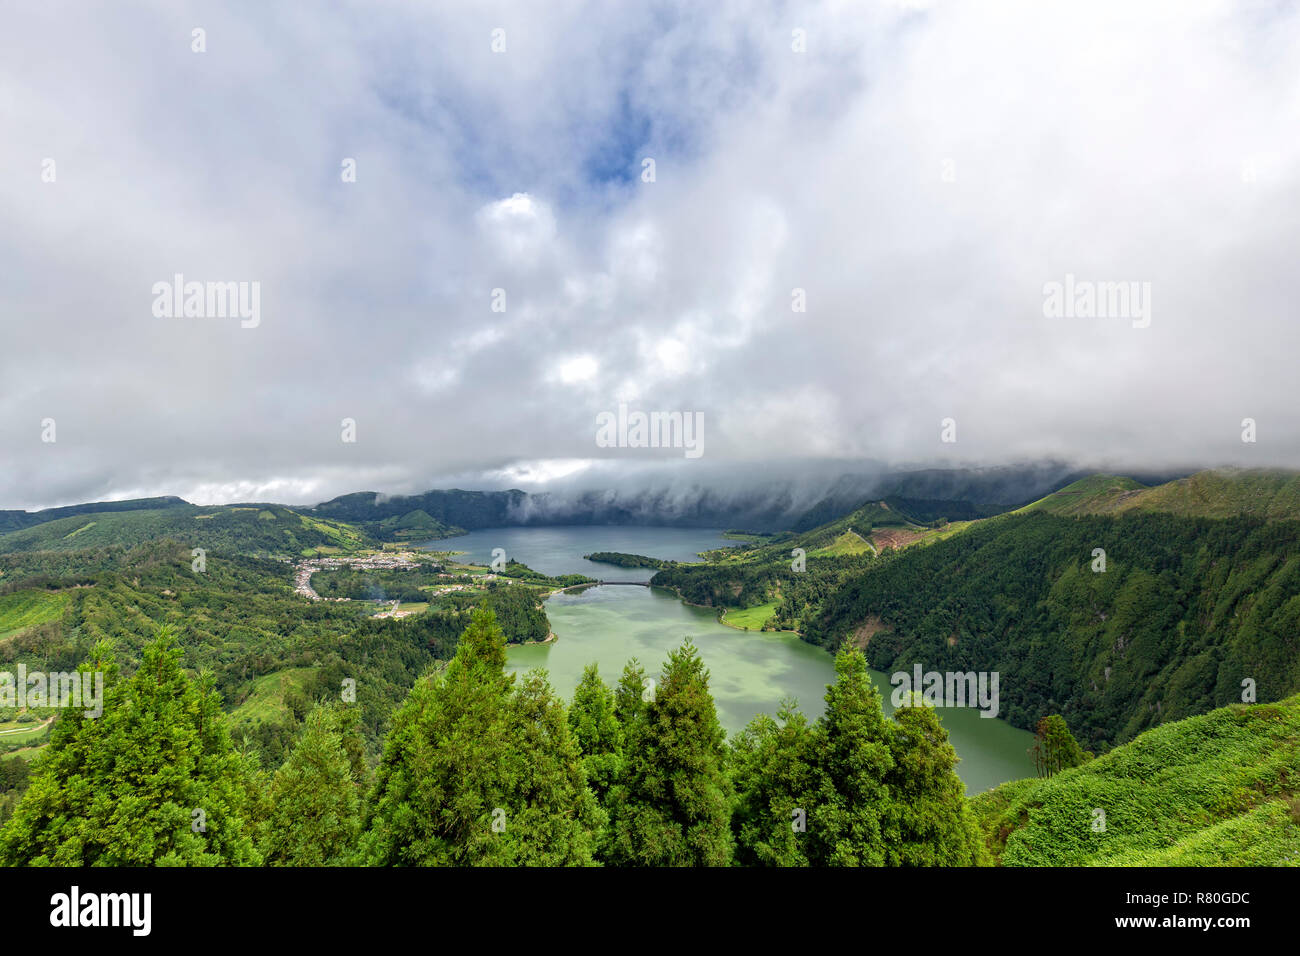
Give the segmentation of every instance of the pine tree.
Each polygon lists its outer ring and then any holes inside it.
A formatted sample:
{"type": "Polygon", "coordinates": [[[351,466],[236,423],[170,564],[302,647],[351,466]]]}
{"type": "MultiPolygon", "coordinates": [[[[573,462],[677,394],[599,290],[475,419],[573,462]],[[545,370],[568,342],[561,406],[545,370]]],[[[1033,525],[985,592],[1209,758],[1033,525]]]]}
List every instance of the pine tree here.
{"type": "Polygon", "coordinates": [[[814,752],[818,754],[818,789],[808,813],[808,857],[816,865],[853,866],[880,866],[886,861],[884,827],[891,814],[886,777],[893,765],[890,747],[890,729],[882,711],[879,693],[872,684],[863,655],[858,649],[844,648],[835,656],[836,682],[828,687],[825,697],[826,708],[815,729],[814,752]]]}
{"type": "Polygon", "coordinates": [[[796,709],[793,701],[783,701],[776,718],[760,713],[734,741],[729,761],[737,794],[732,826],[736,841],[736,861],[742,865],[808,866],[806,842],[808,811],[819,788],[814,733],[803,714],[796,709]]]}
{"type": "Polygon", "coordinates": [[[615,714],[624,732],[645,715],[647,699],[651,696],[644,669],[635,657],[626,664],[614,693],[615,699],[615,714]]]}
{"type": "Polygon", "coordinates": [[[511,698],[510,717],[513,745],[508,751],[506,767],[507,797],[500,841],[507,849],[502,862],[519,866],[592,865],[599,832],[604,829],[608,818],[587,784],[581,751],[570,730],[566,709],[552,690],[543,671],[534,670],[525,675],[511,698]]]}
{"type": "Polygon", "coordinates": [[[610,796],[611,863],[650,866],[727,865],[733,856],[730,823],[731,784],[724,771],[725,739],[708,687],[708,673],[690,639],[670,654],[652,698],[638,709],[629,698],[637,675],[633,667],[625,670],[617,698],[631,719],[623,724],[625,732],[623,774],[610,796]]]}
{"type": "Polygon", "coordinates": [[[267,865],[318,866],[346,864],[355,851],[360,829],[360,796],[353,766],[344,742],[346,735],[355,736],[355,711],[347,712],[338,707],[319,706],[309,713],[301,734],[285,763],[275,774],[270,786],[268,819],[259,827],[259,844],[267,865]]]}
{"type": "Polygon", "coordinates": [[[1065,719],[1058,714],[1040,718],[1036,728],[1035,742],[1030,752],[1034,759],[1038,775],[1049,777],[1061,771],[1081,764],[1092,758],[1092,754],[1084,752],[1071,733],[1065,719]]]}
{"type": "Polygon", "coordinates": [[[604,820],[586,783],[580,753],[569,729],[567,716],[541,673],[529,674],[518,688],[505,670],[505,638],[491,611],[476,611],[444,672],[423,677],[394,715],[366,815],[365,857],[379,865],[582,865],[590,863],[594,832],[604,820]]]}
{"type": "Polygon", "coordinates": [[[600,678],[597,664],[590,664],[584,670],[583,676],[575,691],[568,714],[569,723],[581,752],[589,786],[598,799],[602,799],[616,780],[622,741],[621,727],[615,713],[615,699],[613,691],[600,678]]]}
{"type": "Polygon", "coordinates": [[[912,705],[895,710],[890,745],[893,765],[886,777],[893,814],[887,829],[886,864],[897,866],[963,866],[979,864],[982,857],[982,841],[967,802],[964,786],[955,771],[958,758],[934,708],[924,705],[917,694],[912,705]]]}
{"type": "MultiPolygon", "coordinates": [[[[196,684],[179,667],[180,651],[166,626],[144,650],[140,667],[128,680],[118,680],[110,665],[101,716],[87,717],[79,710],[63,711],[56,722],[48,748],[33,767],[31,785],[0,835],[0,863],[9,865],[88,866],[257,864],[259,857],[245,829],[252,767],[232,746],[220,703],[207,678],[196,684]]],[[[94,652],[102,664],[103,647],[94,652]]]]}

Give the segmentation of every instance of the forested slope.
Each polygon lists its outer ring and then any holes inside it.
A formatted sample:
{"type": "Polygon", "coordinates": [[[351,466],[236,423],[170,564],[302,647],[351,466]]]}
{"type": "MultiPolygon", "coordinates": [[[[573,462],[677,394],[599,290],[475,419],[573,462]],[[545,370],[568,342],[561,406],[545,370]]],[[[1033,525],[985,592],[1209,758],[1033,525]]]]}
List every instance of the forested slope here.
{"type": "Polygon", "coordinates": [[[1159,512],[1191,517],[1225,518],[1239,516],[1250,516],[1271,520],[1300,520],[1300,474],[1287,471],[1265,470],[1218,469],[1198,472],[1188,477],[1149,487],[1123,476],[1095,475],[1082,479],[1025,507],[1022,511],[1041,510],[1056,514],[1120,514],[1134,512],[1159,512]]]}
{"type": "Polygon", "coordinates": [[[355,679],[361,731],[373,749],[392,709],[406,694],[415,678],[436,660],[449,658],[475,607],[492,607],[510,641],[543,640],[550,629],[535,589],[512,584],[488,585],[483,594],[444,594],[425,613],[402,619],[373,618],[373,609],[355,602],[309,601],[293,592],[290,566],[284,561],[241,555],[209,555],[204,572],[195,573],[188,546],[164,540],[133,549],[117,547],[80,551],[0,554],[0,669],[12,669],[18,663],[48,671],[74,670],[103,641],[128,675],[138,666],[144,646],[164,624],[172,627],[186,670],[211,673],[214,687],[229,709],[236,710],[266,687],[264,677],[290,670],[294,678],[267,708],[258,710],[265,720],[241,721],[241,730],[267,759],[278,762],[304,714],[316,700],[340,700],[343,679],[355,679]]]}
{"type": "Polygon", "coordinates": [[[661,569],[652,579],[652,585],[670,588],[691,604],[742,609],[775,601],[777,607],[767,626],[774,629],[799,629],[820,603],[848,581],[874,565],[878,554],[895,544],[903,546],[952,534],[952,528],[931,528],[918,524],[910,515],[883,501],[871,501],[814,529],[799,533],[781,533],[750,547],[739,546],[710,553],[708,564],[679,564],[661,569]]]}
{"type": "Polygon", "coordinates": [[[1086,747],[1101,747],[1127,740],[1149,726],[1241,700],[1244,680],[1253,681],[1259,701],[1276,700],[1300,689],[1300,523],[1241,518],[1214,521],[1159,514],[1071,518],[1034,513],[982,521],[958,535],[882,559],[838,588],[806,624],[806,639],[830,648],[869,624],[868,660],[878,669],[892,671],[921,663],[926,670],[1000,672],[1003,715],[1013,724],[1028,728],[1044,714],[1061,713],[1086,747]],[[1105,551],[1105,571],[1095,570],[1095,548],[1105,551]]]}
{"type": "Polygon", "coordinates": [[[372,543],[366,534],[346,524],[305,515],[291,509],[273,505],[222,506],[204,507],[182,504],[161,508],[82,513],[59,518],[0,535],[0,553],[94,549],[111,546],[136,547],[149,542],[168,538],[208,552],[232,554],[273,555],[299,554],[319,548],[356,548],[372,543]]]}

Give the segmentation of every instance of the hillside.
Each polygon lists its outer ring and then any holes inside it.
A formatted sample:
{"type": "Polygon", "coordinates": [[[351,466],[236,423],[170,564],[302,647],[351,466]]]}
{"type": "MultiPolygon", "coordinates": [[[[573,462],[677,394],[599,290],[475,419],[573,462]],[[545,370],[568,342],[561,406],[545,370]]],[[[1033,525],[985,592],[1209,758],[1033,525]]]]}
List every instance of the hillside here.
{"type": "Polygon", "coordinates": [[[1133,479],[1121,476],[1099,474],[1080,479],[1053,493],[1020,509],[1016,513],[1039,511],[1060,515],[1074,515],[1112,513],[1124,502],[1131,499],[1147,488],[1133,479]]]}
{"type": "Polygon", "coordinates": [[[1149,487],[1128,478],[1111,475],[1094,475],[1076,482],[1023,508],[1021,512],[1042,511],[1061,515],[1120,514],[1135,512],[1169,513],[1188,517],[1225,518],[1243,515],[1270,520],[1300,520],[1300,473],[1290,472],[1222,469],[1202,471],[1188,477],[1149,487]]]}
{"type": "Polygon", "coordinates": [[[373,533],[410,527],[423,522],[431,522],[449,534],[489,527],[499,527],[518,523],[512,516],[512,510],[525,496],[523,491],[479,492],[449,489],[408,496],[388,496],[373,492],[359,492],[340,496],[305,510],[309,513],[325,518],[359,524],[373,533]]]}
{"type": "Polygon", "coordinates": [[[380,537],[391,537],[398,540],[407,539],[434,539],[447,537],[462,533],[462,529],[452,527],[434,518],[424,511],[418,509],[401,515],[394,515],[379,521],[373,533],[380,537]]]}
{"type": "Polygon", "coordinates": [[[0,645],[7,638],[58,618],[62,615],[68,601],[68,592],[52,592],[37,588],[28,588],[0,594],[0,645]]]}
{"type": "Polygon", "coordinates": [[[1276,700],[1300,690],[1300,523],[1241,518],[1217,521],[1156,514],[1067,518],[1043,512],[990,519],[926,547],[908,549],[851,575],[806,621],[804,638],[831,649],[871,625],[867,655],[873,667],[890,673],[920,663],[927,669],[1000,672],[1004,716],[1012,724],[1029,729],[1043,714],[1062,713],[1085,746],[1104,749],[1154,725],[1239,700],[1243,679],[1255,680],[1260,701],[1276,700]],[[1105,571],[1094,570],[1097,548],[1105,550],[1105,571]]]}
{"type": "Polygon", "coordinates": [[[61,518],[78,515],[126,511],[151,510],[189,504],[182,499],[172,495],[152,498],[88,503],[53,508],[32,512],[10,510],[0,511],[0,533],[18,530],[61,518]]]}
{"type": "Polygon", "coordinates": [[[995,861],[1009,866],[1300,866],[1300,696],[1277,703],[1251,706],[1234,705],[1152,729],[1103,756],[1050,778],[1011,781],[971,801],[995,861]],[[1104,831],[1095,830],[1096,810],[1104,811],[1104,831]]]}
{"type": "MultiPolygon", "coordinates": [[[[472,608],[484,600],[471,593],[445,595],[437,609],[404,619],[373,618],[373,605],[341,601],[309,601],[294,593],[290,569],[283,561],[240,555],[209,560],[204,573],[193,572],[188,544],[151,542],[133,550],[113,546],[90,550],[0,554],[0,669],[11,670],[20,662],[33,669],[54,670],[74,668],[100,640],[108,643],[114,659],[127,675],[137,668],[144,645],[164,623],[175,627],[187,670],[208,672],[228,709],[236,711],[239,734],[273,766],[278,765],[306,710],[314,700],[337,699],[343,677],[356,679],[363,737],[374,748],[391,708],[404,697],[414,679],[434,661],[449,656],[472,608]]],[[[514,640],[534,639],[549,630],[544,614],[535,608],[531,588],[501,588],[488,599],[514,640]]]]}
{"type": "Polygon", "coordinates": [[[306,515],[277,505],[218,506],[202,507],[182,503],[165,508],[80,513],[52,520],[0,535],[0,553],[77,550],[116,546],[132,548],[151,541],[169,539],[216,554],[286,555],[312,552],[316,549],[354,549],[372,543],[363,532],[339,522],[306,515]]]}
{"type": "Polygon", "coordinates": [[[797,630],[822,602],[853,577],[867,569],[884,554],[950,536],[966,524],[947,525],[938,520],[936,528],[918,523],[911,515],[883,500],[868,502],[812,530],[801,533],[786,532],[706,554],[706,564],[683,564],[664,568],[652,578],[652,585],[671,588],[689,603],[726,609],[724,622],[735,626],[769,630],[797,630]],[[802,560],[802,571],[793,567],[802,560]]]}
{"type": "MultiPolygon", "coordinates": [[[[262,556],[240,550],[254,544],[297,545],[313,536],[354,533],[349,527],[272,507],[222,509],[213,519],[187,513],[167,520],[224,522],[205,544],[227,537],[234,551],[211,550],[203,572],[194,571],[189,541],[149,540],[132,549],[113,543],[80,550],[68,548],[0,553],[0,671],[22,663],[34,671],[75,668],[101,640],[126,674],[138,667],[145,642],[164,624],[174,627],[186,669],[208,673],[227,708],[237,713],[236,728],[263,757],[277,764],[313,701],[338,699],[343,678],[356,679],[362,738],[374,749],[391,707],[403,698],[414,679],[434,661],[446,659],[476,607],[492,609],[509,642],[544,641],[552,630],[540,598],[568,580],[552,579],[513,561],[505,573],[518,582],[446,574],[430,560],[399,561],[389,553],[344,556],[317,571],[312,583],[326,600],[311,600],[295,589],[295,569],[281,554],[262,556]],[[382,614],[378,600],[418,602],[420,612],[400,617],[382,614]]],[[[156,529],[148,512],[137,512],[131,534],[156,529]]],[[[86,516],[77,516],[19,532],[25,535],[86,516]]],[[[94,528],[70,540],[84,541],[94,528]]]]}

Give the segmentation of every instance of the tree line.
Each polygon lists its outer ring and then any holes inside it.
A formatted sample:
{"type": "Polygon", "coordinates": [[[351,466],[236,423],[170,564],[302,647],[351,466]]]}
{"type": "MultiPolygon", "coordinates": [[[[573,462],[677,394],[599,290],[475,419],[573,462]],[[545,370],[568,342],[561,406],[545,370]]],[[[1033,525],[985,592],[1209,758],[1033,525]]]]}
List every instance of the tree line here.
{"type": "Polygon", "coordinates": [[[567,705],[537,670],[517,679],[505,671],[505,636],[491,610],[475,611],[449,662],[432,666],[397,707],[374,768],[367,762],[355,705],[319,704],[307,716],[285,759],[272,771],[233,741],[210,675],[187,675],[170,627],[145,647],[139,668],[125,678],[103,644],[81,666],[103,670],[108,678],[103,716],[93,720],[75,711],[62,714],[10,818],[0,830],[0,862],[11,865],[525,865],[706,866],[969,865],[985,862],[983,844],[954,769],[957,758],[933,709],[907,706],[886,719],[860,651],[840,651],[824,715],[811,723],[790,703],[774,716],[761,715],[730,742],[718,722],[706,668],[689,640],[671,653],[655,680],[633,659],[612,688],[590,666],[567,705]]]}

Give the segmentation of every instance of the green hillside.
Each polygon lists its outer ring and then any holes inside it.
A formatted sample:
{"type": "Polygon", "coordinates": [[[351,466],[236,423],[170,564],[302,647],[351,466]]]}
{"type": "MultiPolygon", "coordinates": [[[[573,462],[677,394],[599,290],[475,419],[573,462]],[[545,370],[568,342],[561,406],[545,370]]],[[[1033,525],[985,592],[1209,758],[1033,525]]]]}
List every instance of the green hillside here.
{"type": "Polygon", "coordinates": [[[166,508],[80,514],[60,518],[0,535],[0,553],[75,550],[116,546],[131,548],[166,538],[216,554],[290,555],[308,552],[318,548],[352,550],[374,543],[366,534],[344,523],[307,515],[276,505],[252,505],[204,507],[182,504],[166,508]]]}
{"type": "Polygon", "coordinates": [[[1014,781],[974,798],[972,803],[995,861],[1011,866],[1300,866],[1300,696],[1277,703],[1251,706],[1234,705],[1152,729],[1101,757],[1050,778],[1014,781]],[[1099,829],[1098,809],[1104,813],[1104,831],[1099,829]]]}
{"type": "Polygon", "coordinates": [[[378,522],[378,533],[382,536],[396,539],[415,538],[441,538],[463,533],[462,529],[452,527],[434,518],[424,511],[418,509],[401,515],[393,515],[378,522]]]}
{"type": "Polygon", "coordinates": [[[307,709],[309,690],[317,676],[316,668],[289,668],[261,676],[253,681],[247,698],[230,712],[231,727],[237,738],[261,725],[275,726],[291,722],[307,709]]]}
{"type": "Polygon", "coordinates": [[[67,592],[24,589],[0,595],[0,641],[33,627],[60,618],[70,598],[67,592]]]}
{"type": "Polygon", "coordinates": [[[1081,479],[1021,509],[1017,513],[1044,511],[1052,514],[1071,515],[1111,513],[1146,487],[1133,479],[1121,476],[1098,474],[1081,479]]]}
{"type": "Polygon", "coordinates": [[[114,512],[163,509],[188,504],[182,499],[173,495],[149,498],[87,503],[46,509],[34,512],[7,510],[0,510],[0,534],[71,516],[114,512]]]}
{"type": "Polygon", "coordinates": [[[1300,519],[1300,474],[1289,472],[1261,471],[1230,471],[1202,471],[1187,478],[1151,488],[1122,506],[1121,510],[1134,509],[1162,511],[1191,516],[1226,517],[1239,514],[1250,515],[1270,520],[1300,519]]]}
{"type": "Polygon", "coordinates": [[[805,639],[832,650],[847,640],[864,647],[874,669],[891,672],[921,664],[929,670],[996,671],[1001,675],[1004,719],[1027,730],[1046,714],[1061,713],[1088,747],[1103,751],[1156,725],[1238,701],[1243,680],[1255,680],[1261,701],[1276,700],[1300,690],[1300,521],[1289,519],[1300,476],[1282,473],[1218,471],[1151,487],[1122,476],[1090,475],[1015,513],[977,521],[924,526],[876,501],[805,534],[783,534],[758,545],[712,552],[708,563],[662,570],[651,583],[672,588],[691,603],[736,611],[764,607],[761,627],[798,631],[805,639]],[[799,568],[795,548],[804,548],[804,568],[799,568]]]}
{"type": "MultiPolygon", "coordinates": [[[[429,606],[424,613],[402,618],[373,618],[377,605],[368,601],[309,600],[294,592],[292,568],[282,559],[212,551],[202,574],[194,571],[188,542],[150,541],[134,549],[112,546],[83,550],[0,553],[0,646],[7,669],[24,662],[29,669],[58,670],[75,668],[101,641],[128,675],[138,667],[145,644],[164,624],[175,629],[186,670],[208,673],[227,708],[233,711],[239,735],[272,766],[278,765],[308,709],[315,701],[339,700],[342,679],[354,678],[365,745],[376,749],[390,709],[404,697],[414,679],[434,661],[448,657],[475,607],[490,607],[510,642],[544,641],[551,627],[539,600],[544,589],[499,581],[434,597],[418,586],[444,582],[429,570],[345,570],[317,572],[324,590],[334,575],[356,583],[339,596],[366,597],[376,582],[403,586],[429,606]]],[[[273,507],[239,511],[239,529],[275,529],[288,518],[260,516],[278,510],[273,507]]],[[[310,519],[330,528],[336,523],[310,519]]]]}
{"type": "Polygon", "coordinates": [[[1243,515],[1270,520],[1300,520],[1300,473],[1277,471],[1222,469],[1204,471],[1164,484],[1147,487],[1131,479],[1112,475],[1094,475],[1076,482],[1023,508],[1022,512],[1038,510],[1060,515],[1117,514],[1133,512],[1159,512],[1191,517],[1225,518],[1243,515]]]}
{"type": "Polygon", "coordinates": [[[752,540],[749,545],[707,552],[705,564],[682,564],[663,568],[652,578],[653,585],[671,588],[690,603],[728,609],[726,623],[745,620],[767,630],[801,630],[804,621],[814,614],[824,600],[886,555],[949,538],[969,526],[971,522],[947,523],[941,518],[925,525],[887,500],[871,501],[816,528],[800,533],[787,532],[752,540]],[[765,609],[760,618],[732,613],[761,607],[765,609]],[[793,570],[800,558],[797,550],[802,552],[803,571],[793,570]]]}
{"type": "Polygon", "coordinates": [[[818,557],[827,556],[831,557],[867,553],[876,553],[876,549],[869,539],[852,530],[846,530],[826,545],[815,550],[813,554],[818,557]]]}
{"type": "Polygon", "coordinates": [[[483,492],[450,489],[409,496],[387,496],[372,492],[351,493],[323,502],[308,510],[315,515],[356,525],[373,535],[389,539],[399,536],[395,533],[404,530],[428,531],[430,537],[445,537],[480,528],[513,525],[512,509],[527,496],[520,490],[483,492]]]}
{"type": "Polygon", "coordinates": [[[1004,715],[1011,724],[1029,729],[1045,714],[1062,713],[1086,747],[1104,749],[1161,722],[1197,714],[1239,699],[1243,679],[1256,681],[1260,701],[1278,700],[1300,690],[1300,523],[1241,518],[1216,521],[1147,513],[1069,518],[1040,512],[989,519],[945,540],[900,552],[850,576],[804,618],[804,638],[830,649],[871,623],[868,658],[874,668],[888,672],[910,669],[914,663],[942,671],[999,671],[1004,715]],[[1105,551],[1105,571],[1097,570],[1097,549],[1105,551]]]}
{"type": "MultiPolygon", "coordinates": [[[[100,641],[111,648],[112,659],[129,675],[138,667],[144,645],[166,623],[176,628],[186,670],[209,673],[226,706],[235,712],[238,734],[273,767],[281,761],[307,709],[316,700],[338,700],[343,678],[355,679],[363,737],[375,749],[390,711],[406,694],[412,681],[435,660],[448,656],[469,612],[458,611],[376,621],[366,613],[373,608],[352,602],[308,601],[293,592],[290,568],[282,561],[240,555],[208,560],[205,573],[193,572],[188,545],[153,541],[134,550],[110,547],[91,551],[30,552],[0,556],[0,585],[15,589],[0,596],[0,630],[15,628],[4,640],[5,665],[52,670],[76,667],[100,641]]],[[[533,613],[531,601],[519,614],[533,613]]],[[[535,629],[517,639],[533,638],[535,629]]]]}

